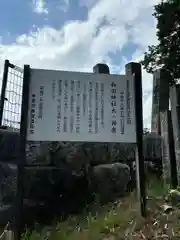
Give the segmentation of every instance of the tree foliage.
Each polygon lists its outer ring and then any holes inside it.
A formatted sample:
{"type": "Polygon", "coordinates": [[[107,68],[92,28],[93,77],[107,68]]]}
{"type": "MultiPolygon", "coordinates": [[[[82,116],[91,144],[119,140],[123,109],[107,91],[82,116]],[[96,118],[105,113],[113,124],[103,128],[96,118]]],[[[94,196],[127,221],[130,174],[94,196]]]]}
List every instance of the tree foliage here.
{"type": "Polygon", "coordinates": [[[151,73],[155,70],[162,67],[165,71],[168,78],[170,84],[175,83],[180,77],[180,0],[167,0],[160,3],[154,6],[154,11],[153,15],[157,21],[157,32],[158,44],[156,45],[149,46],[147,52],[145,52],[143,61],[141,63],[147,72],[151,73]]]}

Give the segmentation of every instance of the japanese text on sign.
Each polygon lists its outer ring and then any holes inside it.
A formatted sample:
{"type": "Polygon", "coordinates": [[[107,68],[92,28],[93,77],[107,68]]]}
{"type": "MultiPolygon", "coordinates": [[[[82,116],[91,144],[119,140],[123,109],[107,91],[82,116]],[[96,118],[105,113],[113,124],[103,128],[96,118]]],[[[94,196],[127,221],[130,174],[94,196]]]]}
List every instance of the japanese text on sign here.
{"type": "Polygon", "coordinates": [[[134,94],[131,82],[133,79],[129,78],[127,79],[125,75],[106,75],[86,73],[32,69],[29,98],[28,136],[28,140],[33,141],[75,141],[120,142],[136,142],[134,112],[134,94]]]}

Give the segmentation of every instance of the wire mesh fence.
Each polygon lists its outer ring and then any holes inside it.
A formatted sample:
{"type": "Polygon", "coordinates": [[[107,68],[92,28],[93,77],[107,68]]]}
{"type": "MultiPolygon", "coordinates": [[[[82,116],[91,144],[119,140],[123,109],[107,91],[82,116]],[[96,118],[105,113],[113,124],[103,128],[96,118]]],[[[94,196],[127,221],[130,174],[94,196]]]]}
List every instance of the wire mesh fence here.
{"type": "Polygon", "coordinates": [[[19,131],[20,129],[21,110],[22,98],[23,75],[23,69],[14,65],[9,63],[8,72],[7,83],[5,93],[5,99],[3,110],[2,120],[2,124],[0,124],[4,127],[8,127],[12,131],[19,131]]]}
{"type": "Polygon", "coordinates": [[[20,188],[20,179],[23,183],[20,173],[19,169],[20,155],[20,137],[19,133],[20,129],[21,116],[22,98],[24,71],[23,69],[12,64],[7,60],[5,60],[3,77],[2,82],[2,86],[0,100],[0,225],[8,224],[6,223],[9,222],[13,224],[13,228],[15,228],[16,208],[16,202],[22,200],[20,188]]]}

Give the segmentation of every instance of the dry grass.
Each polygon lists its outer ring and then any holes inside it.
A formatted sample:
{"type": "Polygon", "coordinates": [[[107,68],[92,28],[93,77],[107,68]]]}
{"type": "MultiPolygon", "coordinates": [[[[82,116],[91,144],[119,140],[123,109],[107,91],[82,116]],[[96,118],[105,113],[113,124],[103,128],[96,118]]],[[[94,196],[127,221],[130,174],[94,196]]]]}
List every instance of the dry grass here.
{"type": "Polygon", "coordinates": [[[42,230],[35,229],[32,233],[26,232],[22,238],[22,240],[39,240],[43,239],[56,240],[119,240],[130,240],[147,239],[151,240],[156,239],[160,239],[164,240],[169,239],[176,240],[180,239],[180,209],[173,207],[173,210],[166,214],[162,207],[164,203],[164,197],[168,191],[167,186],[163,187],[161,182],[152,178],[148,181],[147,192],[148,198],[147,202],[148,212],[148,217],[144,220],[140,215],[140,210],[138,201],[134,192],[128,196],[113,203],[108,204],[104,206],[101,206],[97,203],[85,210],[81,215],[69,217],[66,221],[62,221],[51,226],[44,227],[42,230]]]}
{"type": "Polygon", "coordinates": [[[127,225],[129,229],[134,227],[134,223],[136,223],[136,228],[140,227],[144,223],[139,214],[139,205],[135,199],[134,194],[122,200],[116,202],[112,204],[109,204],[105,206],[98,207],[98,211],[94,211],[98,206],[94,206],[88,214],[86,213],[80,216],[69,217],[66,221],[59,223],[49,229],[45,227],[41,233],[34,232],[30,237],[24,239],[29,239],[33,240],[38,239],[43,239],[44,236],[47,236],[47,239],[59,240],[68,239],[76,240],[81,239],[85,240],[88,239],[108,239],[114,237],[119,237],[116,239],[124,239],[123,234],[127,232],[127,225]]]}
{"type": "Polygon", "coordinates": [[[86,210],[82,215],[69,217],[66,221],[60,222],[50,227],[45,227],[41,232],[34,231],[30,236],[27,232],[23,239],[34,240],[46,239],[55,240],[81,240],[79,239],[86,240],[121,240],[125,239],[129,240],[144,239],[180,239],[180,213],[179,209],[175,209],[171,213],[165,214],[161,207],[164,202],[164,196],[167,191],[167,188],[163,188],[161,182],[151,178],[148,182],[147,191],[149,197],[148,204],[148,215],[147,219],[141,218],[140,213],[139,204],[134,193],[114,203],[108,204],[104,206],[99,206],[98,204],[94,204],[88,211],[86,210]]]}

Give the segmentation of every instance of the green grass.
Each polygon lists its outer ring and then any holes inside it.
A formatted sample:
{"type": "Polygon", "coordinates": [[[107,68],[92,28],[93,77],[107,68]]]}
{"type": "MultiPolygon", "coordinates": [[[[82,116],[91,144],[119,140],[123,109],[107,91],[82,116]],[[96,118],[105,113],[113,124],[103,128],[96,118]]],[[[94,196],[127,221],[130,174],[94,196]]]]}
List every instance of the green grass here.
{"type": "MultiPolygon", "coordinates": [[[[66,239],[69,240],[87,240],[91,240],[107,239],[111,240],[118,239],[124,239],[124,236],[129,234],[132,232],[139,231],[144,225],[144,219],[140,215],[140,208],[135,193],[131,193],[130,195],[115,202],[107,204],[108,205],[101,206],[96,202],[91,206],[86,209],[81,215],[77,216],[71,216],[65,221],[53,224],[52,226],[44,227],[44,229],[40,231],[34,230],[31,234],[27,231],[22,238],[24,240],[38,240],[42,239],[57,240],[61,239],[62,240],[66,239]]],[[[164,188],[161,182],[156,180],[153,176],[148,180],[147,189],[147,195],[153,198],[164,195],[167,190],[167,187],[164,188]]]]}
{"type": "Polygon", "coordinates": [[[170,187],[168,184],[163,184],[163,182],[157,179],[155,176],[151,175],[152,176],[148,176],[147,183],[147,187],[146,185],[147,191],[147,195],[151,197],[153,197],[164,196],[168,191],[170,187]]]}
{"type": "Polygon", "coordinates": [[[38,239],[48,234],[49,239],[54,239],[52,240],[61,239],[92,239],[101,239],[106,236],[110,234],[117,235],[121,230],[125,231],[127,227],[131,221],[137,219],[137,215],[140,220],[138,203],[135,200],[135,196],[132,195],[128,198],[123,199],[123,201],[118,201],[113,204],[109,204],[105,206],[99,206],[97,211],[92,210],[92,212],[82,214],[81,216],[75,216],[69,217],[66,221],[58,223],[54,226],[49,231],[45,227],[41,233],[33,232],[29,238],[23,238],[25,239],[29,239],[33,240],[38,239]]]}

